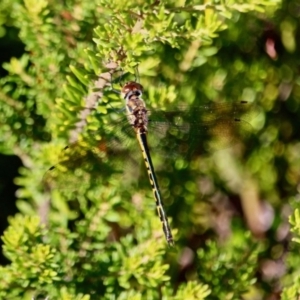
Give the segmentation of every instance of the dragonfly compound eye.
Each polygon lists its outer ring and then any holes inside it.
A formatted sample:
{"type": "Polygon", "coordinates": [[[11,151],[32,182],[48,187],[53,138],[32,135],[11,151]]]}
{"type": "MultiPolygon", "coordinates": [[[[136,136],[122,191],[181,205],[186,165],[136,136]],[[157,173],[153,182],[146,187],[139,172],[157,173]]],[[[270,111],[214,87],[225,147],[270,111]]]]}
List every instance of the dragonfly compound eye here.
{"type": "Polygon", "coordinates": [[[127,82],[122,89],[121,93],[125,99],[131,96],[132,95],[138,96],[138,97],[142,95],[143,88],[141,84],[131,81],[132,82],[127,82]]]}

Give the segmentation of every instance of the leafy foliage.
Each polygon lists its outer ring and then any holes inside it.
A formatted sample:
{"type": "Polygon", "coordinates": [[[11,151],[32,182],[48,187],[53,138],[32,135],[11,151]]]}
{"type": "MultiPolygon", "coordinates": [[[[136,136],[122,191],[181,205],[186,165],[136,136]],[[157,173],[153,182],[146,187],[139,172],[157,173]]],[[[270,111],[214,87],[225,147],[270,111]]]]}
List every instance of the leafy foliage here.
{"type": "Polygon", "coordinates": [[[217,299],[229,297],[236,300],[249,290],[249,286],[253,285],[256,281],[255,275],[256,269],[257,256],[259,253],[258,247],[249,238],[249,248],[246,252],[244,247],[241,243],[240,245],[241,239],[231,240],[231,243],[219,247],[215,243],[209,242],[207,247],[198,250],[198,256],[199,260],[198,269],[198,275],[201,282],[207,283],[212,289],[211,299],[217,299]],[[237,253],[244,253],[236,257],[233,256],[237,253]],[[206,270],[212,270],[208,274],[206,270]]]}
{"type": "MultiPolygon", "coordinates": [[[[295,1],[207,1],[201,4],[194,1],[73,1],[55,2],[32,0],[21,1],[2,0],[0,4],[0,34],[5,37],[6,25],[19,29],[19,38],[25,46],[25,53],[19,58],[14,57],[2,66],[8,74],[0,79],[0,152],[19,156],[24,164],[16,181],[20,187],[17,202],[20,214],[9,219],[10,224],[3,236],[3,253],[12,263],[0,268],[0,299],[182,299],[263,299],[283,289],[282,299],[297,299],[299,286],[298,265],[299,215],[298,208],[300,168],[299,133],[298,127],[300,95],[299,90],[299,4],[295,1]],[[145,89],[143,97],[149,107],[160,109],[224,102],[229,103],[245,100],[255,104],[256,117],[249,118],[254,131],[233,148],[200,156],[197,152],[191,160],[169,159],[154,154],[154,164],[157,171],[161,190],[176,241],[176,249],[167,248],[155,209],[147,176],[143,166],[133,165],[129,157],[115,163],[97,155],[114,133],[108,120],[116,120],[122,111],[123,104],[116,91],[125,79],[141,81],[145,89]],[[78,152],[61,167],[69,167],[73,159],[79,167],[63,180],[47,181],[46,169],[60,161],[62,150],[67,144],[78,152]],[[290,220],[294,238],[292,247],[287,233],[288,215],[287,202],[296,210],[290,220]],[[81,169],[82,158],[89,158],[89,170],[81,169]],[[257,240],[247,233],[246,224],[257,240]]],[[[69,154],[63,151],[63,160],[69,154]]]]}

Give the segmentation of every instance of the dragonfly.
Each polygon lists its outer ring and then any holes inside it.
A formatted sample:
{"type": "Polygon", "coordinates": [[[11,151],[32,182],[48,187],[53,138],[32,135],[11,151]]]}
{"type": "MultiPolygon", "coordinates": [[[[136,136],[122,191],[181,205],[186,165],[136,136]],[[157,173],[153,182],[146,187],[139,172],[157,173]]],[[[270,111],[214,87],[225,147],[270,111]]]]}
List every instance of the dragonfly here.
{"type": "MultiPolygon", "coordinates": [[[[126,113],[122,118],[111,122],[109,126],[112,132],[108,140],[103,139],[97,147],[97,154],[102,158],[107,156],[116,157],[120,156],[123,161],[134,156],[131,149],[139,149],[142,155],[152,189],[158,214],[166,241],[169,246],[174,246],[174,240],[163,202],[150,151],[150,145],[155,152],[161,150],[162,155],[175,159],[182,157],[187,160],[191,159],[192,155],[198,152],[209,139],[206,151],[221,149],[231,145],[237,140],[250,134],[252,127],[247,121],[240,119],[249,116],[249,103],[245,101],[234,103],[215,103],[192,107],[179,106],[174,110],[169,111],[148,109],[142,97],[143,93],[143,87],[139,82],[129,81],[122,88],[121,95],[125,103],[126,113]],[[215,140],[211,141],[212,136],[215,140]]],[[[83,165],[88,159],[88,151],[73,153],[77,152],[72,150],[66,159],[61,163],[50,168],[46,174],[46,178],[56,178],[61,165],[67,168],[71,168],[75,165],[83,165]]],[[[66,147],[67,151],[76,147],[66,147]]],[[[96,133],[92,132],[91,136],[96,137],[96,133]]]]}

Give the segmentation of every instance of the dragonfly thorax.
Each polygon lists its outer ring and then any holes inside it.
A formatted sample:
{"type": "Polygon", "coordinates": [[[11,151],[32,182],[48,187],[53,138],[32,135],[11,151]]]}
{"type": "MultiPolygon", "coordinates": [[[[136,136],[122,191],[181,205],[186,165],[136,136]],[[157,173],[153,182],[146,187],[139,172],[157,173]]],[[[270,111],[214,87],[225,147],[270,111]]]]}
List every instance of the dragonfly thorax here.
{"type": "Polygon", "coordinates": [[[141,97],[142,93],[142,86],[135,82],[129,82],[122,88],[122,93],[126,102],[126,106],[127,116],[130,124],[132,125],[136,132],[147,132],[148,117],[148,113],[144,102],[141,97]]]}
{"type": "Polygon", "coordinates": [[[134,95],[132,98],[126,101],[126,106],[127,114],[129,122],[134,128],[136,131],[143,132],[147,132],[148,117],[148,113],[143,100],[139,98],[135,98],[134,95]]]}

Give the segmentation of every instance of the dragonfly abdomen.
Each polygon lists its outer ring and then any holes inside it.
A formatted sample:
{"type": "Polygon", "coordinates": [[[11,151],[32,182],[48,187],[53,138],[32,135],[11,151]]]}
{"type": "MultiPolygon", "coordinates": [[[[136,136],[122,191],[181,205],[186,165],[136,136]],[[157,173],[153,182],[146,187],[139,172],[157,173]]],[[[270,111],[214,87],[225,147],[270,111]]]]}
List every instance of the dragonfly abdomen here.
{"type": "Polygon", "coordinates": [[[165,237],[169,246],[173,246],[174,242],[170,227],[168,221],[167,216],[164,210],[161,195],[159,188],[157,179],[156,178],[154,168],[150,154],[147,142],[147,137],[146,133],[142,133],[140,132],[136,134],[139,141],[143,156],[147,170],[154,197],[155,197],[155,201],[157,210],[162,226],[165,237]]]}

